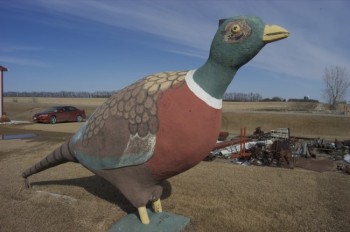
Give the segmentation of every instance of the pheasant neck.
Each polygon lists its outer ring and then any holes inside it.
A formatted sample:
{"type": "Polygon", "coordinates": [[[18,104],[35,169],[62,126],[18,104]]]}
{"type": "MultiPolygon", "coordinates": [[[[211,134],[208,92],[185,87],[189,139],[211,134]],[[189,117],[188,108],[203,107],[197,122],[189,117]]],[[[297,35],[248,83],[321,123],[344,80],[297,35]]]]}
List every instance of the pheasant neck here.
{"type": "Polygon", "coordinates": [[[228,86],[231,82],[234,76],[237,71],[235,68],[226,67],[210,60],[208,60],[205,64],[195,71],[193,78],[196,83],[207,93],[211,96],[218,99],[222,99],[225,92],[228,86]]]}

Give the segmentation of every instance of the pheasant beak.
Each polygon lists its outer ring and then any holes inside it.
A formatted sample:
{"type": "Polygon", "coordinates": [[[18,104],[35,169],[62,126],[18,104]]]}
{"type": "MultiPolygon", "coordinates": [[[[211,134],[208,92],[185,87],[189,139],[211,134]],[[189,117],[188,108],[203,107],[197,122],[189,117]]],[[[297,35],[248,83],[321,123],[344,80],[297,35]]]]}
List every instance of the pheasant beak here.
{"type": "Polygon", "coordinates": [[[275,25],[266,25],[264,31],[263,38],[263,42],[268,43],[280,40],[288,37],[289,36],[289,32],[285,29],[279,26],[275,25]]]}

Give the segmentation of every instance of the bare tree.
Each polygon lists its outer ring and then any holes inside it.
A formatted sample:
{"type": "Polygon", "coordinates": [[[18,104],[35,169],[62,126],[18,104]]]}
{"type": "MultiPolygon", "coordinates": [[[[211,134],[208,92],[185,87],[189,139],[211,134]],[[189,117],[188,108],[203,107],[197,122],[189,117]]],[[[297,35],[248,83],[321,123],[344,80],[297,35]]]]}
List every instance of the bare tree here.
{"type": "Polygon", "coordinates": [[[331,109],[335,109],[337,104],[338,103],[345,100],[347,91],[348,90],[350,86],[350,82],[349,75],[347,71],[344,67],[334,66],[333,66],[329,68],[325,68],[324,72],[323,81],[324,79],[325,88],[323,91],[324,97],[327,101],[331,109]]]}

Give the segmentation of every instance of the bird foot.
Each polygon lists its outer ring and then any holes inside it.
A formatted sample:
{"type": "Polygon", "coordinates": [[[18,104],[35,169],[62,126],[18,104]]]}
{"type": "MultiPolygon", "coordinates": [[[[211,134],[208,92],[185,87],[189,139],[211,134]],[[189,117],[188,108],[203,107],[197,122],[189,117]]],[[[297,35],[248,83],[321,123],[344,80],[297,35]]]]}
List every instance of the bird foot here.
{"type": "MultiPolygon", "coordinates": [[[[150,221],[147,210],[145,206],[143,206],[138,208],[138,211],[140,219],[143,224],[149,224],[150,222],[150,221]]],[[[161,204],[160,199],[156,200],[157,201],[152,202],[152,206],[155,213],[160,213],[162,212],[162,208],[161,204]]]]}
{"type": "Polygon", "coordinates": [[[156,213],[161,213],[162,212],[162,208],[161,204],[160,199],[157,200],[152,203],[153,208],[156,213]]]}
{"type": "Polygon", "coordinates": [[[150,222],[146,207],[144,206],[140,207],[139,206],[138,210],[141,222],[144,224],[149,224],[150,222]]]}

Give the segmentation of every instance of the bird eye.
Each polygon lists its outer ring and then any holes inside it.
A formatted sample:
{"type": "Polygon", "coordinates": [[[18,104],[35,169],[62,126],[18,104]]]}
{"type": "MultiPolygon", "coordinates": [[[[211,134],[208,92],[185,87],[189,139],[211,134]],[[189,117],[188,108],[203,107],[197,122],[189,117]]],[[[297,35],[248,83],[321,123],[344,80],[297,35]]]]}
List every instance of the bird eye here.
{"type": "Polygon", "coordinates": [[[248,23],[244,20],[241,20],[240,19],[227,23],[223,31],[224,39],[227,43],[238,43],[243,40],[251,34],[251,29],[248,23]]]}
{"type": "Polygon", "coordinates": [[[239,25],[235,25],[231,28],[231,32],[234,34],[241,32],[240,31],[240,26],[239,25]]]}

